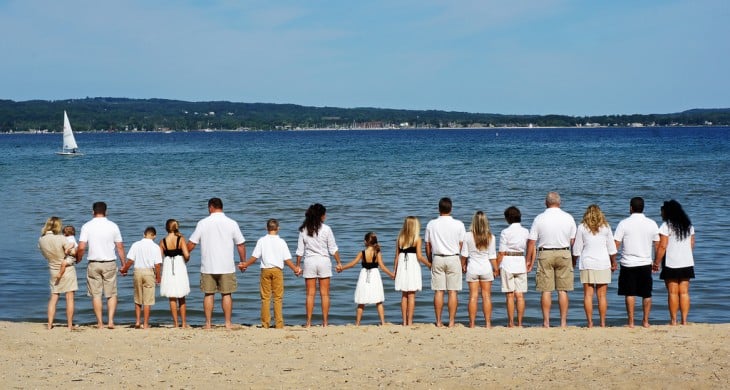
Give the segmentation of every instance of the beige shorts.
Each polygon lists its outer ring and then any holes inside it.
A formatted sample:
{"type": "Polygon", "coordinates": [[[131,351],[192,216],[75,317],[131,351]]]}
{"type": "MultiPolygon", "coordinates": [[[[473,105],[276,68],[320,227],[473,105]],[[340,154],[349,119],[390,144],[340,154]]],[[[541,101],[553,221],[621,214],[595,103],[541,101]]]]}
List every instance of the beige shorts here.
{"type": "Polygon", "coordinates": [[[526,273],[513,274],[501,269],[501,291],[505,293],[514,292],[527,292],[528,286],[527,277],[526,273]]]}
{"type": "Polygon", "coordinates": [[[133,276],[134,296],[135,305],[155,305],[155,289],[156,283],[154,269],[139,269],[135,268],[133,276]]]}
{"type": "Polygon", "coordinates": [[[458,255],[450,256],[442,256],[434,255],[431,270],[432,277],[431,282],[431,289],[435,291],[449,290],[450,291],[458,291],[462,290],[462,271],[461,262],[458,255]]]}
{"type": "Polygon", "coordinates": [[[538,252],[538,263],[536,275],[536,291],[547,292],[556,290],[561,291],[574,291],[574,279],[571,254],[569,250],[544,250],[538,252]]]}
{"type": "Polygon", "coordinates": [[[217,293],[226,294],[230,294],[237,291],[237,279],[235,273],[223,274],[208,274],[200,273],[200,289],[205,294],[213,294],[217,293]]]}
{"type": "Polygon", "coordinates": [[[610,284],[612,275],[611,269],[599,270],[594,270],[590,269],[588,270],[580,270],[580,280],[582,284],[610,284]]]}
{"type": "Polygon", "coordinates": [[[95,298],[100,298],[103,296],[107,298],[116,297],[117,295],[117,274],[118,270],[116,261],[109,261],[103,262],[89,261],[87,269],[87,288],[88,296],[95,298]]]}

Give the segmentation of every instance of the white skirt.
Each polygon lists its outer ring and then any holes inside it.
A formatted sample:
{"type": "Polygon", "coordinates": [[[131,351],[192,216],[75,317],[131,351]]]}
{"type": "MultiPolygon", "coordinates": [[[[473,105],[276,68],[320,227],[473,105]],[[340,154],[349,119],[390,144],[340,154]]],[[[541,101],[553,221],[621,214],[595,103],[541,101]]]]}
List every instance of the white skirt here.
{"type": "Polygon", "coordinates": [[[360,272],[354,296],[354,300],[356,304],[372,304],[379,303],[384,301],[384,293],[382,281],[380,273],[377,268],[367,270],[363,268],[360,272]]]}
{"type": "Polygon", "coordinates": [[[398,266],[396,271],[395,286],[395,291],[422,291],[422,276],[420,263],[418,261],[415,253],[399,253],[398,266]]]}
{"type": "Polygon", "coordinates": [[[186,296],[190,293],[190,285],[186,266],[182,256],[177,256],[173,258],[165,256],[163,260],[162,269],[162,273],[160,291],[161,296],[171,298],[182,298],[186,296]]]}

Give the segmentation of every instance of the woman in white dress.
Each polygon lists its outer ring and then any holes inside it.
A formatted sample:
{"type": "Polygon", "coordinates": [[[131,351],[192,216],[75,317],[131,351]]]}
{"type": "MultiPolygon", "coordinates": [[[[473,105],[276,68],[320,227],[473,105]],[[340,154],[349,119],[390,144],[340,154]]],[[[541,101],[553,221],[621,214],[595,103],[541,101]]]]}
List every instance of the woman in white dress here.
{"type": "Polygon", "coordinates": [[[668,293],[668,305],[670,317],[670,325],[677,325],[677,310],[681,311],[681,324],[686,326],[690,302],[689,287],[690,279],[695,278],[693,252],[695,241],[695,232],[690,219],[676,200],[671,200],[664,203],[661,209],[663,223],[658,230],[660,239],[653,266],[654,271],[658,271],[661,265],[660,279],[664,280],[668,293]]]}
{"type": "Polygon", "coordinates": [[[190,287],[186,264],[190,256],[184,236],[179,231],[179,223],[174,219],[167,219],[166,226],[167,236],[160,241],[160,246],[163,257],[162,275],[160,289],[160,294],[165,297],[169,297],[169,304],[174,326],[176,329],[179,325],[178,318],[180,318],[182,327],[186,328],[188,327],[186,315],[186,297],[190,291],[190,287]]]}
{"type": "Polygon", "coordinates": [[[395,291],[402,291],[401,305],[402,317],[404,326],[412,325],[415,308],[415,293],[422,290],[422,275],[420,266],[418,261],[430,268],[431,265],[422,253],[422,240],[420,236],[420,223],[417,217],[413,216],[407,216],[397,238],[394,264],[395,278],[395,291]]]}

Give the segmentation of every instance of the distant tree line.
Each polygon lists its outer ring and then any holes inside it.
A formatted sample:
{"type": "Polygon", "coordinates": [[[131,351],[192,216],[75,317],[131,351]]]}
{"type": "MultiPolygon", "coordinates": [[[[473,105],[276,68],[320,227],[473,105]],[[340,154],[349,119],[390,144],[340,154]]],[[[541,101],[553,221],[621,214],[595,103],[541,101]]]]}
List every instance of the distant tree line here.
{"type": "Polygon", "coordinates": [[[372,108],[309,107],[291,104],[247,103],[237,103],[224,101],[194,102],[160,99],[91,98],[48,101],[42,100],[20,101],[0,100],[0,132],[39,130],[60,131],[62,126],[62,110],[67,111],[75,130],[138,131],[220,129],[234,130],[239,129],[263,130],[276,129],[319,128],[398,127],[485,127],[536,126],[540,127],[609,126],[698,126],[707,125],[730,126],[730,109],[696,109],[670,114],[578,116],[554,115],[508,115],[431,110],[407,110],[372,108]]]}

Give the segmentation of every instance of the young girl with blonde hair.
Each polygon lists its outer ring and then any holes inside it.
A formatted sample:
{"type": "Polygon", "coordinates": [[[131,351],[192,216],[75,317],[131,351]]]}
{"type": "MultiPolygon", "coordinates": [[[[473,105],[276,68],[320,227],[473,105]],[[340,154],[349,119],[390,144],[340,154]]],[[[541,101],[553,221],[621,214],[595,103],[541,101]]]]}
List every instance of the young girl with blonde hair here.
{"type": "Polygon", "coordinates": [[[407,216],[397,238],[394,264],[395,276],[395,291],[402,291],[401,306],[403,326],[412,325],[415,308],[415,292],[422,290],[422,274],[418,261],[430,268],[431,265],[422,253],[422,240],[420,236],[420,221],[414,216],[407,216]]]}
{"type": "Polygon", "coordinates": [[[469,301],[468,306],[469,324],[471,328],[475,327],[477,305],[481,289],[482,308],[487,328],[491,328],[491,315],[492,311],[491,294],[492,281],[498,273],[495,238],[491,231],[488,219],[482,211],[477,211],[472,218],[470,233],[466,235],[461,252],[462,269],[466,274],[466,280],[469,287],[469,301]]]}

